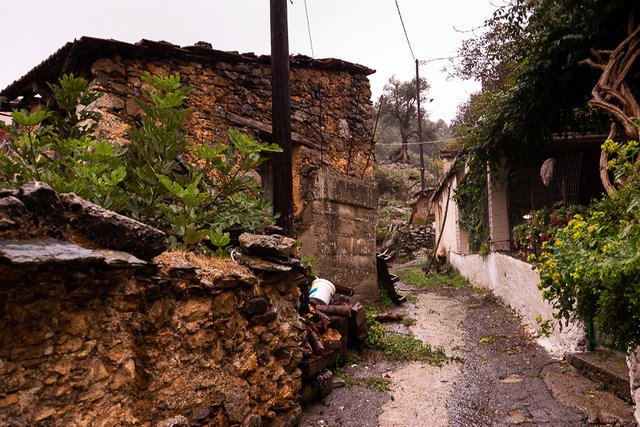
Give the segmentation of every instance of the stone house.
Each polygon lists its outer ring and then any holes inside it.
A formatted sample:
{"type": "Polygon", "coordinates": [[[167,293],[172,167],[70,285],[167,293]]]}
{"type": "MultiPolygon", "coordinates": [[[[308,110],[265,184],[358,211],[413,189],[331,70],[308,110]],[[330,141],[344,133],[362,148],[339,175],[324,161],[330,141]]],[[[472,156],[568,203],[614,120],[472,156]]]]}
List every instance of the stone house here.
{"type": "MultiPolygon", "coordinates": [[[[293,160],[293,181],[295,229],[304,253],[315,258],[318,274],[337,283],[351,287],[361,294],[376,291],[375,260],[375,225],[377,217],[377,192],[374,184],[370,88],[367,76],[375,71],[366,67],[336,59],[314,59],[299,55],[290,58],[293,160]]],[[[190,110],[186,126],[190,138],[199,143],[227,141],[229,128],[237,128],[265,140],[271,139],[271,82],[270,57],[215,50],[207,42],[183,47],[164,42],[144,40],[134,44],[113,40],[83,37],[65,45],[25,75],[0,92],[0,111],[46,103],[50,95],[46,82],[55,82],[62,73],[70,73],[87,78],[93,88],[105,94],[95,103],[104,117],[96,135],[123,142],[140,112],[133,99],[141,94],[141,76],[145,71],[160,75],[179,73],[183,82],[193,88],[188,103],[190,110]]],[[[265,193],[269,196],[269,175],[269,169],[261,171],[265,193]]]]}

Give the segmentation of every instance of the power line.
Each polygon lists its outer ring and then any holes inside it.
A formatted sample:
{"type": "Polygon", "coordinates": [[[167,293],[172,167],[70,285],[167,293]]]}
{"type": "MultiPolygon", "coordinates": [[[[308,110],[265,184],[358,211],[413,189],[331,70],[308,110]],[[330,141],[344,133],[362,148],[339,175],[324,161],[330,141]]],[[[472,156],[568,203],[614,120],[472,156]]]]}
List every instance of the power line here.
{"type": "Polygon", "coordinates": [[[310,44],[312,56],[315,60],[315,56],[312,38],[311,34],[309,17],[307,4],[307,0],[304,0],[306,19],[310,44]]]}
{"type": "Polygon", "coordinates": [[[459,137],[454,137],[450,138],[447,138],[434,140],[415,142],[409,142],[405,143],[399,142],[383,143],[379,143],[379,145],[384,146],[408,145],[419,145],[429,143],[445,142],[452,141],[460,139],[459,137]]]}
{"type": "Polygon", "coordinates": [[[413,57],[414,61],[416,61],[416,59],[409,39],[405,26],[397,0],[395,0],[395,3],[398,13],[402,26],[412,57],[413,57]]]}
{"type": "Polygon", "coordinates": [[[458,58],[462,55],[454,55],[456,56],[441,57],[428,59],[426,60],[420,60],[419,63],[421,65],[425,65],[430,62],[436,61],[449,60],[458,58]]]}

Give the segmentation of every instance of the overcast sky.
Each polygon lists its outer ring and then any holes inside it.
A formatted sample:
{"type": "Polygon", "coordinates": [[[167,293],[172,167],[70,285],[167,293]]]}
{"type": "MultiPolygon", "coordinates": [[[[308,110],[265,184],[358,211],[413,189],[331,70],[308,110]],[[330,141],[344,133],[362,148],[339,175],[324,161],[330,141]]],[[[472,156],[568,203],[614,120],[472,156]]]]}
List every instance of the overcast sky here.
{"type": "MultiPolygon", "coordinates": [[[[67,42],[84,35],[133,42],[143,39],[164,40],[183,46],[200,41],[210,42],[215,49],[270,54],[269,0],[108,0],[99,2],[88,0],[31,0],[19,2],[3,1],[0,10],[3,30],[0,39],[0,88],[4,88],[54,52],[67,42]]],[[[370,77],[374,101],[382,92],[383,86],[392,74],[405,81],[415,76],[415,66],[401,26],[394,0],[307,0],[312,40],[316,58],[334,57],[364,65],[378,71],[370,77]]],[[[469,30],[482,24],[496,9],[488,0],[397,0],[416,59],[423,60],[454,55],[462,40],[470,35],[455,30],[469,30]]],[[[432,85],[429,97],[434,99],[427,107],[432,120],[443,119],[448,122],[454,117],[457,105],[480,88],[478,83],[449,80],[441,70],[447,61],[434,61],[422,66],[420,72],[432,85]]],[[[304,0],[291,0],[289,4],[289,26],[290,52],[311,55],[304,0]]]]}

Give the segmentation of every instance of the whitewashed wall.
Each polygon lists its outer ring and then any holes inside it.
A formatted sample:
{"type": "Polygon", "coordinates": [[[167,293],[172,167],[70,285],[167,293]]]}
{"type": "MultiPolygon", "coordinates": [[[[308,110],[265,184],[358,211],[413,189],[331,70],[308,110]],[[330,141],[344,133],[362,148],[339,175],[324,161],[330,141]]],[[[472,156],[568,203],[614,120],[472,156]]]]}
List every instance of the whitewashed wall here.
{"type": "MultiPolygon", "coordinates": [[[[530,264],[501,253],[493,252],[484,257],[476,254],[466,255],[450,252],[449,260],[454,267],[474,285],[489,289],[517,312],[522,318],[524,325],[534,331],[540,328],[536,321],[537,316],[541,316],[543,320],[553,320],[553,309],[550,304],[542,299],[542,293],[538,288],[539,276],[530,264]]],[[[537,340],[552,356],[561,357],[568,352],[575,351],[580,343],[584,342],[584,327],[576,323],[564,328],[560,331],[556,321],[550,337],[541,337],[537,340]]]]}

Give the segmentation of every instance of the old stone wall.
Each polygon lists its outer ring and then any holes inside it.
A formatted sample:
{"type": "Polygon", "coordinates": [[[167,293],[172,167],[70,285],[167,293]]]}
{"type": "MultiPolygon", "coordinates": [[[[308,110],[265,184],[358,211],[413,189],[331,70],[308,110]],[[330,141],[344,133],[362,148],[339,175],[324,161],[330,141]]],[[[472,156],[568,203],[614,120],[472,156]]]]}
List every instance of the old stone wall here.
{"type": "MultiPolygon", "coordinates": [[[[148,262],[121,251],[83,246],[67,240],[51,240],[51,229],[59,238],[96,243],[89,235],[81,238],[67,212],[38,209],[25,196],[26,191],[0,193],[0,424],[9,426],[42,425],[64,426],[87,425],[95,426],[296,425],[299,415],[301,342],[305,333],[297,312],[300,294],[296,283],[302,270],[299,261],[287,257],[294,253],[258,248],[270,261],[256,255],[242,254],[243,266],[232,260],[211,260],[180,253],[164,253],[148,262]]],[[[53,205],[64,206],[52,198],[53,205]]],[[[50,190],[44,196],[52,197],[50,190]]]]}
{"type": "Polygon", "coordinates": [[[338,284],[354,288],[356,293],[365,296],[375,296],[378,292],[376,275],[375,242],[375,226],[377,219],[377,191],[374,185],[327,170],[319,170],[314,175],[314,179],[305,191],[309,200],[298,226],[298,237],[302,244],[302,252],[318,259],[316,268],[320,276],[338,284]]]}
{"type": "MultiPolygon", "coordinates": [[[[194,89],[187,101],[191,110],[187,120],[188,135],[197,143],[226,143],[229,127],[239,128],[264,139],[270,137],[244,121],[238,122],[238,117],[271,126],[271,72],[269,64],[250,62],[229,63],[225,62],[205,63],[156,58],[128,59],[115,56],[97,60],[91,65],[90,78],[95,89],[105,94],[95,105],[104,113],[103,124],[99,129],[99,135],[124,140],[131,125],[140,112],[134,100],[141,95],[143,83],[140,77],[145,71],[163,76],[179,72],[183,82],[194,89]]],[[[323,166],[343,174],[358,176],[372,182],[373,174],[370,86],[366,76],[337,71],[291,67],[292,131],[316,146],[294,144],[294,198],[296,215],[300,215],[304,207],[301,181],[313,170],[323,166]]]]}

